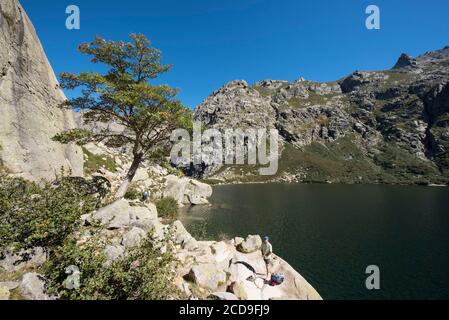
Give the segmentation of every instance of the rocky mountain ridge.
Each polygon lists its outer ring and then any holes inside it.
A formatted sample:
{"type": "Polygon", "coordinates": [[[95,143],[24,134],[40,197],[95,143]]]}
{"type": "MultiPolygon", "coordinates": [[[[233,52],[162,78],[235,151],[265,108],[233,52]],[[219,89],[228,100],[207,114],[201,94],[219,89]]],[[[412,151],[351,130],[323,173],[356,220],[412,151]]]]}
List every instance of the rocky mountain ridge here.
{"type": "MultiPolygon", "coordinates": [[[[449,180],[449,46],[440,50],[426,53],[416,58],[403,54],[392,69],[384,71],[356,71],[343,79],[333,82],[321,83],[300,79],[293,82],[274,80],[266,80],[250,85],[242,80],[232,81],[213,93],[195,109],[195,119],[202,122],[207,128],[277,128],[282,138],[284,151],[280,161],[280,172],[272,180],[283,179],[301,181],[329,182],[404,183],[431,183],[446,184],[449,180]]],[[[206,173],[209,177],[229,181],[257,181],[265,178],[258,177],[250,167],[222,167],[206,173]]]]}

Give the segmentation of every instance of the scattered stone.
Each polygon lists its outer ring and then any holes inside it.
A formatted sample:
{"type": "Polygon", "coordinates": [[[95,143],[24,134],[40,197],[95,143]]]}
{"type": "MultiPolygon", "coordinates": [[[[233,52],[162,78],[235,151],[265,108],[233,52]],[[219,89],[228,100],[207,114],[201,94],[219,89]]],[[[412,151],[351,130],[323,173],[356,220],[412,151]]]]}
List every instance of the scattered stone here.
{"type": "Polygon", "coordinates": [[[150,179],[149,175],[147,170],[143,168],[139,168],[136,173],[133,180],[135,182],[144,181],[150,179]]]}
{"type": "Polygon", "coordinates": [[[226,270],[230,267],[230,263],[235,253],[235,247],[227,242],[222,241],[220,242],[215,243],[211,246],[211,250],[213,254],[214,258],[214,259],[217,264],[221,269],[226,270]]]}
{"type": "Polygon", "coordinates": [[[30,300],[54,300],[54,297],[50,297],[50,296],[46,294],[46,287],[44,279],[46,279],[40,275],[36,273],[26,273],[23,277],[20,286],[20,291],[24,297],[30,300]]]}
{"type": "Polygon", "coordinates": [[[168,175],[170,176],[165,177],[166,182],[166,186],[164,191],[163,194],[164,198],[170,197],[175,199],[178,203],[182,205],[184,201],[184,197],[186,188],[188,182],[188,178],[182,177],[184,178],[177,178],[179,177],[172,175],[168,175]]]}
{"type": "Polygon", "coordinates": [[[40,266],[44,264],[47,259],[47,255],[44,248],[40,247],[35,248],[21,251],[15,254],[9,253],[4,254],[4,258],[0,260],[0,268],[4,269],[7,272],[14,272],[26,268],[35,268],[40,266]]]}
{"type": "Polygon", "coordinates": [[[123,246],[117,245],[107,245],[104,250],[104,252],[106,256],[106,266],[110,265],[111,264],[116,260],[122,257],[125,253],[125,249],[123,246]]]}
{"type": "Polygon", "coordinates": [[[124,235],[122,240],[121,243],[125,248],[133,247],[139,245],[143,239],[145,239],[147,235],[147,233],[143,230],[139,228],[135,227],[134,226],[131,230],[124,235]]]}
{"type": "Polygon", "coordinates": [[[187,198],[190,203],[190,204],[195,205],[204,205],[209,203],[209,201],[207,199],[203,198],[198,195],[191,194],[193,195],[188,195],[187,198]]]}
{"type": "Polygon", "coordinates": [[[63,284],[66,289],[71,290],[78,290],[80,287],[80,281],[81,273],[78,267],[73,265],[66,268],[65,272],[68,276],[64,282],[63,284]]]}

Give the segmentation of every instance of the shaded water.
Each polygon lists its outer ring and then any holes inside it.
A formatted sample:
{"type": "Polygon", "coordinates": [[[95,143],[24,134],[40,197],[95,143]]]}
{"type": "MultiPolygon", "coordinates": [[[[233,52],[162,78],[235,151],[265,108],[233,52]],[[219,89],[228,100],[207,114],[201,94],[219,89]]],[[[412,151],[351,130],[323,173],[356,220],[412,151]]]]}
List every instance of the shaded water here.
{"type": "Polygon", "coordinates": [[[434,187],[392,186],[273,184],[215,186],[211,207],[194,207],[181,217],[188,229],[202,221],[207,221],[208,234],[215,237],[224,234],[230,237],[254,234],[269,235],[276,254],[284,258],[313,285],[325,299],[449,299],[449,189],[434,187]],[[380,269],[381,290],[370,291],[365,288],[365,270],[368,265],[377,265],[380,269]]]}

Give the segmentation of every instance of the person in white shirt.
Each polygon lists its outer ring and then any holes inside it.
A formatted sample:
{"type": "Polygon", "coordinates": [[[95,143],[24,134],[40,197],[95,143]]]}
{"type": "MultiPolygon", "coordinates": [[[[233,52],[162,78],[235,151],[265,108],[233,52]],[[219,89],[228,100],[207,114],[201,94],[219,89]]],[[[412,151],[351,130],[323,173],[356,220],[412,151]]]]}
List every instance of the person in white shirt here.
{"type": "Polygon", "coordinates": [[[269,268],[271,264],[273,257],[273,249],[271,243],[269,242],[269,238],[268,236],[264,236],[263,240],[262,249],[262,253],[264,260],[266,264],[267,272],[267,277],[269,277],[269,268]]]}

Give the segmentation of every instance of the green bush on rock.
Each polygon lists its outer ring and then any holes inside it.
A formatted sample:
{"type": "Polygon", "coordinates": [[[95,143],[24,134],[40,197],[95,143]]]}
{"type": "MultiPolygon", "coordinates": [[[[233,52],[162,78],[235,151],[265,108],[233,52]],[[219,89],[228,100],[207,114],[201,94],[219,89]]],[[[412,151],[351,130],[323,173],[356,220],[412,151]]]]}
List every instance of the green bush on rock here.
{"type": "Polygon", "coordinates": [[[70,234],[76,229],[81,215],[91,212],[98,202],[96,197],[80,186],[79,181],[68,178],[62,178],[57,183],[40,185],[20,178],[13,178],[2,175],[0,179],[0,251],[26,249],[38,246],[50,248],[60,245],[65,239],[70,234]]]}
{"type": "Polygon", "coordinates": [[[138,200],[142,196],[141,192],[136,188],[137,187],[131,186],[127,191],[124,197],[129,200],[138,200]]]}
{"type": "Polygon", "coordinates": [[[45,268],[49,284],[50,292],[57,295],[62,299],[81,300],[153,300],[174,299],[180,297],[180,293],[173,284],[173,265],[175,261],[171,252],[162,253],[154,247],[150,240],[146,240],[139,246],[132,249],[123,257],[107,265],[106,258],[102,250],[102,242],[98,236],[94,236],[88,242],[81,246],[77,245],[75,239],[68,239],[65,244],[53,252],[45,268]],[[81,270],[80,288],[76,290],[69,290],[64,287],[64,280],[68,277],[64,270],[71,265],[77,266],[81,270]]]}
{"type": "Polygon", "coordinates": [[[159,217],[170,219],[172,219],[176,218],[178,214],[179,208],[178,202],[173,198],[171,197],[166,197],[156,202],[156,205],[158,212],[159,217]]]}

